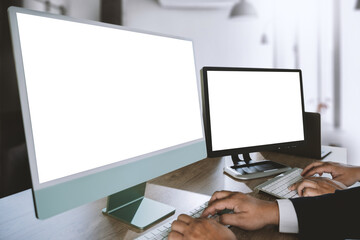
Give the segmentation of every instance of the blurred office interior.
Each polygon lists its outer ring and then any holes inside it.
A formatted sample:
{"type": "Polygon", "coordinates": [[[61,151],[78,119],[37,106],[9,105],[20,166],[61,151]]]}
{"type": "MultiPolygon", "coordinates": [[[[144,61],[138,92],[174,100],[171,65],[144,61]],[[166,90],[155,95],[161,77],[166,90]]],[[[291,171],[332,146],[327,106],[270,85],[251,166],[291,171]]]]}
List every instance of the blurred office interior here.
{"type": "Polygon", "coordinates": [[[50,0],[3,0],[0,4],[0,48],[0,113],[0,198],[26,189],[31,186],[26,153],[25,139],[23,130],[18,91],[6,10],[11,5],[79,18],[105,22],[127,26],[138,29],[184,37],[194,40],[196,61],[198,72],[204,66],[258,67],[274,68],[302,68],[306,111],[322,113],[322,144],[344,147],[348,149],[348,163],[360,166],[360,108],[357,104],[360,100],[360,0],[231,0],[50,0]]]}

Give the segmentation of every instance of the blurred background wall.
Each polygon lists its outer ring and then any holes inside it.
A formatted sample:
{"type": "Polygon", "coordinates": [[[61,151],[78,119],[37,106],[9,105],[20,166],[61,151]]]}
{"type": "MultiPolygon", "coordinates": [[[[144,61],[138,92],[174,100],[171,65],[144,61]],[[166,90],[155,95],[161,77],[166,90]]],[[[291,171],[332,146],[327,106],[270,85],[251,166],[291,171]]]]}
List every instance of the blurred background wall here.
{"type": "Polygon", "coordinates": [[[67,15],[73,17],[105,22],[188,38],[194,41],[197,70],[206,65],[221,66],[252,67],[302,68],[306,111],[320,112],[322,117],[322,144],[348,148],[348,163],[360,165],[360,106],[360,35],[360,8],[360,0],[241,0],[245,7],[243,12],[231,15],[234,5],[241,3],[236,0],[56,0],[49,1],[40,0],[3,0],[0,4],[0,77],[0,197],[30,188],[30,181],[15,72],[6,10],[9,5],[20,6],[31,9],[67,15]]]}

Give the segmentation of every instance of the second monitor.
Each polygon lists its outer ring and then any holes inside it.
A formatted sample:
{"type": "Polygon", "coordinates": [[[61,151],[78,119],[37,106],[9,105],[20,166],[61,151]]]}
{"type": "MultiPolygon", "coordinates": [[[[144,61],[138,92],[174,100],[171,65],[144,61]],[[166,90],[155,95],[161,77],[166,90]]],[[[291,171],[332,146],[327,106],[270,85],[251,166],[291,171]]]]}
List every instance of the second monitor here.
{"type": "Polygon", "coordinates": [[[207,67],[203,67],[202,74],[204,114],[207,149],[209,157],[231,156],[232,164],[225,167],[224,171],[234,177],[241,179],[248,179],[267,176],[287,171],[289,167],[270,161],[252,162],[249,153],[279,149],[291,146],[296,146],[304,142],[304,107],[301,70],[277,69],[242,68],[207,67]],[[239,154],[243,154],[243,159],[239,158],[239,154]]]}

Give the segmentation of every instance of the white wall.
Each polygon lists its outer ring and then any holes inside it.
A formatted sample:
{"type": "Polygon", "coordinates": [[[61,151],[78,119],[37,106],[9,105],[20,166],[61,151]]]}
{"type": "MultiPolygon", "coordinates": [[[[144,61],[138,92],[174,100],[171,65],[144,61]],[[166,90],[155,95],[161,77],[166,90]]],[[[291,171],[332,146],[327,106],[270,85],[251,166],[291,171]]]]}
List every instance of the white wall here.
{"type": "Polygon", "coordinates": [[[266,0],[251,1],[258,11],[258,14],[264,18],[250,18],[239,21],[229,20],[230,7],[214,9],[169,9],[160,7],[156,0],[125,0],[123,10],[123,24],[130,27],[179,36],[185,37],[193,40],[195,49],[195,54],[198,72],[204,65],[223,66],[234,66],[241,67],[245,66],[260,67],[272,67],[272,48],[270,44],[266,45],[261,44],[261,35],[265,25],[265,21],[272,18],[266,16],[272,13],[265,10],[272,5],[266,0]]]}
{"type": "Polygon", "coordinates": [[[274,10],[275,15],[276,51],[274,62],[274,67],[293,68],[298,68],[302,69],[305,104],[305,111],[316,112],[320,103],[326,104],[327,108],[321,108],[323,123],[329,125],[333,125],[333,96],[332,55],[334,45],[332,40],[333,28],[333,5],[331,1],[325,0],[274,0],[275,9],[274,10]]]}
{"type": "Polygon", "coordinates": [[[356,0],[349,0],[347,1],[341,1],[341,76],[342,80],[341,85],[341,120],[342,132],[344,136],[344,145],[348,147],[348,152],[349,162],[360,165],[360,10],[355,11],[354,8],[356,0]]]}

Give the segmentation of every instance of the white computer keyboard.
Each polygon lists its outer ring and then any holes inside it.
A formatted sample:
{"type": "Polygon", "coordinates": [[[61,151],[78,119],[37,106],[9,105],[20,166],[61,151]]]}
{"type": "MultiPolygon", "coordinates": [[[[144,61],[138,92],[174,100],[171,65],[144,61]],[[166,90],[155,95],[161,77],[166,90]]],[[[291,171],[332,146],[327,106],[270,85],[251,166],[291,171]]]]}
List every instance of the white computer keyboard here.
{"type": "MultiPolygon", "coordinates": [[[[171,226],[174,219],[172,219],[158,227],[143,235],[135,239],[138,240],[166,240],[168,235],[169,234],[171,230],[171,226]]],[[[199,218],[204,210],[208,205],[208,202],[206,202],[201,205],[186,213],[184,213],[194,218],[199,218]]],[[[216,214],[212,216],[209,216],[209,218],[216,218],[220,215],[216,214]]],[[[224,210],[223,213],[228,213],[233,211],[228,210],[224,210]]],[[[230,227],[229,225],[226,227],[230,227]]]]}
{"type": "Polygon", "coordinates": [[[255,189],[256,190],[265,192],[278,198],[294,198],[299,197],[296,190],[291,191],[287,188],[292,184],[297,182],[302,179],[301,173],[303,169],[299,168],[294,168],[274,178],[269,180],[262,184],[258,185],[255,189]]]}
{"type": "MultiPolygon", "coordinates": [[[[171,230],[171,225],[174,219],[172,220],[167,222],[151,231],[135,239],[140,240],[160,240],[167,239],[167,237],[171,230]]],[[[208,205],[208,202],[205,202],[205,203],[201,205],[186,213],[184,213],[195,218],[199,218],[204,210],[208,205]]]]}

